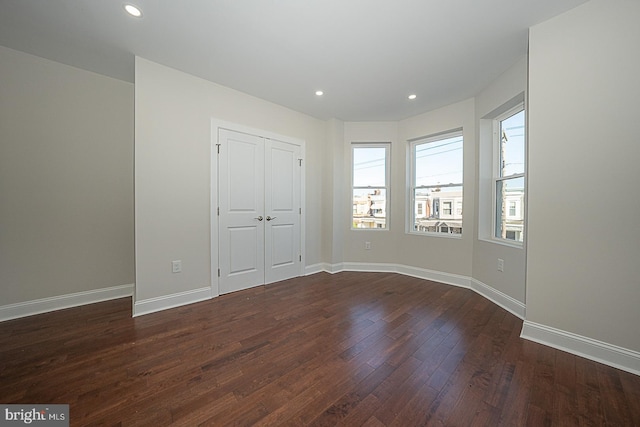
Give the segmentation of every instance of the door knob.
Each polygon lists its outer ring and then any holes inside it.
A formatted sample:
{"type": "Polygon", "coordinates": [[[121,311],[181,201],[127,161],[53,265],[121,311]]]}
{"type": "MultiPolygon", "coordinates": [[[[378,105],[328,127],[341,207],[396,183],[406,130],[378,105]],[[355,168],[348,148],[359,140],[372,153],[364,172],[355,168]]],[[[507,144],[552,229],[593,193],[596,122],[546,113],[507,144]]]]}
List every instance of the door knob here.
{"type": "Polygon", "coordinates": [[[262,221],[263,219],[263,217],[261,216],[259,216],[254,219],[257,219],[258,221],[262,221]]]}
{"type": "Polygon", "coordinates": [[[275,218],[277,217],[273,217],[267,216],[266,220],[269,221],[277,219],[275,218]]]}

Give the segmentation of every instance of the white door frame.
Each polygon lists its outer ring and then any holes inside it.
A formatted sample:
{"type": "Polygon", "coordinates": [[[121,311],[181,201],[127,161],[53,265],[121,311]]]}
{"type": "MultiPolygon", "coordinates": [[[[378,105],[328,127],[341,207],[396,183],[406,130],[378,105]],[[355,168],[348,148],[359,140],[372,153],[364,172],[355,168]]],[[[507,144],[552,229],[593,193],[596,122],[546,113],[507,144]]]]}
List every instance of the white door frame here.
{"type": "Polygon", "coordinates": [[[305,183],[306,171],[305,140],[282,135],[272,132],[254,128],[236,123],[224,121],[212,117],[211,124],[211,143],[210,160],[211,164],[210,185],[210,238],[211,292],[213,298],[219,296],[219,280],[218,271],[220,267],[218,257],[219,240],[218,203],[218,129],[225,129],[233,131],[281,141],[300,146],[301,152],[301,200],[302,212],[300,220],[300,238],[301,258],[299,276],[304,275],[305,267],[305,248],[306,222],[305,183]]]}

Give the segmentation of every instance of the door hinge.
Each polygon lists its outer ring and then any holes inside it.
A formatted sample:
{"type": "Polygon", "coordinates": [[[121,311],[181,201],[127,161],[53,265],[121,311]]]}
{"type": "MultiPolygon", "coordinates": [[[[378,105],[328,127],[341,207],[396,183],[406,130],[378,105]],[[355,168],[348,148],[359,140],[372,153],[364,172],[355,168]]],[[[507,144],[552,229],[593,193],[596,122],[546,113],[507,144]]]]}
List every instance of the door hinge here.
{"type": "Polygon", "coordinates": [[[218,273],[218,277],[222,276],[221,275],[221,272],[219,268],[217,272],[218,273]]]}
{"type": "Polygon", "coordinates": [[[219,217],[220,213],[220,209],[221,208],[217,207],[217,214],[219,217]]]}

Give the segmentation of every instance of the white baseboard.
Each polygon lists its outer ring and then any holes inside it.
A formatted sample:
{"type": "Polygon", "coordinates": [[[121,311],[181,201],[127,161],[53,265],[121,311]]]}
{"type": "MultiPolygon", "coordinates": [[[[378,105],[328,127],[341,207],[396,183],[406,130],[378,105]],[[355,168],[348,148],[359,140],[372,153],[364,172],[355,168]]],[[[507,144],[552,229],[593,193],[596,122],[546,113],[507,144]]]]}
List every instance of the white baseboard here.
{"type": "Polygon", "coordinates": [[[344,264],[342,263],[331,264],[329,263],[324,263],[324,269],[323,271],[331,274],[340,273],[338,272],[344,271],[344,264]]]}
{"type": "Polygon", "coordinates": [[[337,273],[343,271],[380,272],[391,272],[438,282],[441,283],[467,288],[472,288],[469,284],[469,277],[415,267],[389,263],[373,263],[351,262],[346,262],[332,265],[330,263],[324,271],[331,273],[337,273]]]}
{"type": "Polygon", "coordinates": [[[185,305],[211,299],[213,296],[211,287],[206,287],[164,296],[135,301],[133,308],[133,317],[135,317],[160,311],[185,305]]]}
{"type": "Polygon", "coordinates": [[[325,272],[329,271],[330,267],[330,264],[326,263],[318,263],[313,265],[305,266],[304,269],[304,274],[305,276],[315,274],[321,272],[325,272]]]}
{"type": "Polygon", "coordinates": [[[455,274],[437,271],[415,267],[402,265],[398,265],[396,271],[397,272],[405,275],[424,279],[440,283],[471,289],[469,277],[455,274]]]}
{"type": "Polygon", "coordinates": [[[397,265],[390,263],[374,263],[352,262],[345,262],[338,264],[334,265],[333,272],[346,271],[376,272],[397,272],[397,265]]]}
{"type": "Polygon", "coordinates": [[[1,306],[0,307],[0,321],[4,321],[59,310],[74,307],[115,299],[132,296],[134,287],[133,283],[112,287],[74,293],[1,306]]]}
{"type": "Polygon", "coordinates": [[[525,304],[482,282],[472,278],[471,281],[471,289],[513,314],[521,319],[525,319],[525,304]]]}
{"type": "Polygon", "coordinates": [[[634,351],[603,342],[533,322],[525,320],[521,334],[522,338],[542,344],[601,363],[632,373],[636,375],[640,375],[640,352],[634,351]]]}

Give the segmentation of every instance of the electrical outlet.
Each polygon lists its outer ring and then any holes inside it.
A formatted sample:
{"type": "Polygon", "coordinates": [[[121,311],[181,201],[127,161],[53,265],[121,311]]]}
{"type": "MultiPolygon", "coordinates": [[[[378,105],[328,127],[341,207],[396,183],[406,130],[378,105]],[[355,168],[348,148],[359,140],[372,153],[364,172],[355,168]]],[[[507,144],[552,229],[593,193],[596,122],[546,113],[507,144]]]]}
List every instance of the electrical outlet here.
{"type": "Polygon", "coordinates": [[[181,273],[182,271],[182,269],[181,260],[175,260],[173,261],[172,262],[172,273],[181,273]]]}
{"type": "Polygon", "coordinates": [[[502,259],[498,259],[497,262],[497,270],[501,272],[504,272],[504,260],[502,259]]]}
{"type": "Polygon", "coordinates": [[[365,242],[365,250],[370,250],[371,248],[371,242],[365,242]]]}

